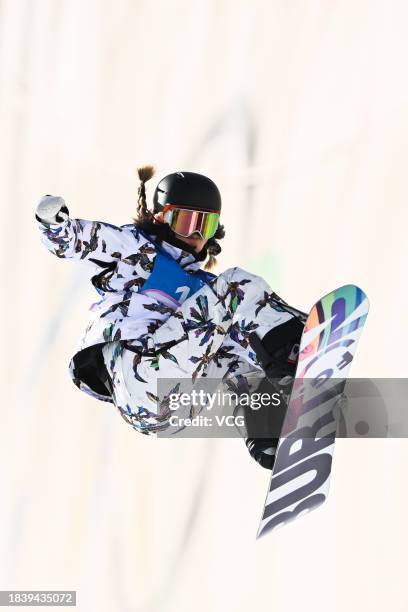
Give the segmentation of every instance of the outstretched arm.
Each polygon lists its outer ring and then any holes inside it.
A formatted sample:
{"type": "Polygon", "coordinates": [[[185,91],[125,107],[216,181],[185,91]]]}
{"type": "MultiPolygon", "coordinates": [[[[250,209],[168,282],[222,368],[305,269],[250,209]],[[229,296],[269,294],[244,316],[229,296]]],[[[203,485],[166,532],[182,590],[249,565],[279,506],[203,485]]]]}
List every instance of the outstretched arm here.
{"type": "Polygon", "coordinates": [[[36,209],[36,217],[41,235],[41,240],[48,250],[59,258],[64,258],[89,261],[91,263],[116,261],[136,252],[140,246],[139,234],[137,228],[131,229],[122,228],[103,222],[78,219],[71,219],[65,201],[60,197],[47,195],[43,197],[36,209]]]}

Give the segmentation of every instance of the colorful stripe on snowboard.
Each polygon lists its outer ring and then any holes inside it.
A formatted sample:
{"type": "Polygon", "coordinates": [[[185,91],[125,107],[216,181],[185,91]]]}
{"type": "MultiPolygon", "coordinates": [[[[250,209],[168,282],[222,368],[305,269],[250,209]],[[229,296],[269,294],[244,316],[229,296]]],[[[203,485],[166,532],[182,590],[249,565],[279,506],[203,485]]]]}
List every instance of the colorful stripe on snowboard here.
{"type": "Polygon", "coordinates": [[[368,313],[369,303],[365,292],[353,285],[346,285],[326,295],[314,305],[308,316],[302,336],[296,376],[276,453],[276,457],[257,537],[261,537],[270,531],[321,505],[327,497],[337,424],[333,409],[344,388],[360,335],[368,313]]]}

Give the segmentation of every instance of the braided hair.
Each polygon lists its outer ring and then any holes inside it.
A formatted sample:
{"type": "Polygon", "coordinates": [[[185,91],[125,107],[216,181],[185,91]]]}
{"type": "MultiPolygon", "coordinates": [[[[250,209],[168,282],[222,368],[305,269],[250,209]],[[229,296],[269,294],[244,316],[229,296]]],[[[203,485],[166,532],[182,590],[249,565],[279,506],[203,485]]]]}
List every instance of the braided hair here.
{"type": "Polygon", "coordinates": [[[219,255],[222,249],[218,241],[225,237],[225,230],[223,225],[218,225],[215,235],[207,241],[202,250],[198,253],[189,245],[178,239],[167,223],[164,224],[156,222],[152,212],[148,209],[146,199],[145,183],[153,177],[156,169],[152,166],[144,166],[137,169],[140,185],[138,189],[138,195],[136,215],[133,219],[135,225],[143,231],[156,236],[159,244],[164,240],[184,250],[192,253],[195,257],[197,261],[204,261],[208,258],[204,266],[204,270],[209,271],[214,268],[217,262],[217,255],[219,255]]]}

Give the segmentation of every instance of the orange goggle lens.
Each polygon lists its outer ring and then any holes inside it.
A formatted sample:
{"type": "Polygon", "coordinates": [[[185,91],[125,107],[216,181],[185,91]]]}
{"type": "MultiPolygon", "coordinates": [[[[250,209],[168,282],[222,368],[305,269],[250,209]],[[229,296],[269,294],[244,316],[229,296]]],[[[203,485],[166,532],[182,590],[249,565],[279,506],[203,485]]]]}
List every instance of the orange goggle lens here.
{"type": "Polygon", "coordinates": [[[178,208],[172,208],[164,211],[164,219],[169,225],[174,232],[185,237],[191,236],[195,232],[199,233],[203,239],[208,239],[214,236],[218,227],[219,221],[219,213],[198,211],[178,208]]]}

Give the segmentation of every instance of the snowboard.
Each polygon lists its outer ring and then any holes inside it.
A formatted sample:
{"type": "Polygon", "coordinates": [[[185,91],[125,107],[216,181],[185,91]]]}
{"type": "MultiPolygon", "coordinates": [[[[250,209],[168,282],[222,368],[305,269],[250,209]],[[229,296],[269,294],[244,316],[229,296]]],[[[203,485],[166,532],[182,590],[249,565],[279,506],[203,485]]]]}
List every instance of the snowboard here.
{"type": "Polygon", "coordinates": [[[336,413],[344,388],[369,309],[369,302],[364,292],[355,285],[345,285],[324,296],[312,308],[307,318],[299,348],[299,356],[295,377],[278,444],[268,490],[258,531],[257,538],[320,506],[327,499],[338,418],[336,413]]]}

